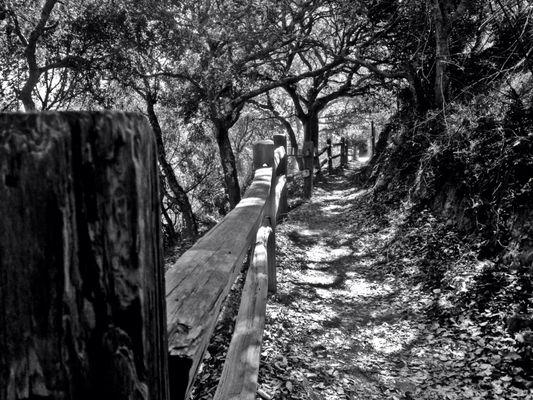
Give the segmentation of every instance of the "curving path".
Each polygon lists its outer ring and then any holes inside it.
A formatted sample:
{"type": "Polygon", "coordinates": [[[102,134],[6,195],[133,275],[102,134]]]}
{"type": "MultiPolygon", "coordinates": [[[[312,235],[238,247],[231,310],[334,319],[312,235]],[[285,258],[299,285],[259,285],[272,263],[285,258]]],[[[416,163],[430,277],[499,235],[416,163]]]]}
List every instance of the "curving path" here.
{"type": "Polygon", "coordinates": [[[403,236],[401,226],[407,217],[398,211],[390,211],[375,205],[370,192],[354,188],[348,171],[345,175],[331,176],[315,190],[313,199],[289,213],[287,220],[279,225],[277,234],[279,278],[278,293],[269,300],[259,382],[261,397],[279,399],[451,399],[478,398],[476,388],[469,384],[461,388],[461,371],[468,358],[467,349],[427,316],[427,312],[434,304],[436,294],[424,291],[411,280],[402,278],[398,268],[398,257],[389,260],[389,246],[403,236]]]}
{"type": "MultiPolygon", "coordinates": [[[[459,296],[475,292],[477,277],[489,263],[478,259],[476,250],[429,212],[419,210],[411,214],[404,204],[389,206],[373,201],[373,192],[355,187],[351,171],[327,177],[317,185],[312,200],[293,209],[277,229],[278,292],[268,300],[257,398],[275,400],[406,400],[410,399],[435,400],[533,399],[533,382],[519,363],[515,340],[501,323],[497,325],[494,311],[479,306],[479,301],[462,297],[464,302],[457,302],[459,296]]],[[[232,322],[240,299],[236,284],[206,356],[194,400],[210,400],[214,394],[232,331],[232,322]]]]}

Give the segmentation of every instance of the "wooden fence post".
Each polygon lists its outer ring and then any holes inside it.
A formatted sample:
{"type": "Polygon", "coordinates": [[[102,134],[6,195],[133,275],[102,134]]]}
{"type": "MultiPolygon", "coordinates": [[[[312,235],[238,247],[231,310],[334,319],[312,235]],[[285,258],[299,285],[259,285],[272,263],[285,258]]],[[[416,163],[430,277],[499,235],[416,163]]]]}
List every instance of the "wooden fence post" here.
{"type": "Polygon", "coordinates": [[[0,299],[0,399],[40,398],[69,399],[168,399],[166,317],[161,250],[158,171],[155,142],[150,127],[143,117],[134,113],[56,113],[0,114],[0,299]]]}
{"type": "Polygon", "coordinates": [[[328,172],[330,175],[333,171],[332,152],[332,143],[331,138],[328,138],[327,141],[327,149],[328,167],[328,172]]]}
{"type": "MultiPolygon", "coordinates": [[[[269,237],[266,242],[268,266],[268,291],[275,294],[277,285],[276,266],[275,237],[276,217],[276,171],[272,170],[272,182],[269,199],[263,221],[262,226],[271,228],[269,237]]],[[[255,143],[253,149],[253,159],[254,171],[263,167],[274,167],[274,153],[275,145],[273,140],[262,140],[255,143]]]]}
{"type": "Polygon", "coordinates": [[[253,149],[253,169],[254,171],[260,168],[265,167],[272,167],[274,159],[274,142],[271,140],[260,140],[254,144],[253,149]]]}
{"type": "Polygon", "coordinates": [[[276,191],[279,199],[279,203],[277,208],[277,212],[276,219],[279,220],[285,217],[288,211],[288,201],[287,192],[286,177],[288,164],[287,147],[287,136],[278,134],[273,136],[274,148],[283,147],[285,154],[281,160],[276,173],[277,177],[277,182],[276,191]]]}
{"type": "Polygon", "coordinates": [[[340,162],[341,168],[344,168],[345,167],[347,163],[346,156],[346,151],[347,149],[345,136],[341,138],[340,155],[340,162]]]}
{"type": "Polygon", "coordinates": [[[303,147],[304,168],[303,172],[304,180],[304,198],[310,199],[312,195],[313,185],[314,163],[314,145],[312,141],[305,141],[303,147]]]}

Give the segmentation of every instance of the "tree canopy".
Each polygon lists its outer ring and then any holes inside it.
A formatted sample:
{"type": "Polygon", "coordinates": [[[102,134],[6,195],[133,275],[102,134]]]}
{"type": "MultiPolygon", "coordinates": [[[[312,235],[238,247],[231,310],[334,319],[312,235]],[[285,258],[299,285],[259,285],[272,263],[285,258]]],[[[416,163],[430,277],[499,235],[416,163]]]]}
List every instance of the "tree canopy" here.
{"type": "Polygon", "coordinates": [[[342,104],[359,104],[359,115],[378,114],[382,109],[377,103],[386,102],[390,115],[395,105],[407,107],[420,117],[433,110],[444,110],[455,101],[469,97],[501,78],[519,70],[531,71],[532,51],[531,6],[525,1],[467,0],[375,0],[371,1],[321,0],[242,1],[236,0],[167,0],[155,3],[144,0],[69,1],[45,0],[30,2],[9,0],[0,3],[0,109],[5,111],[26,110],[113,108],[144,112],[158,137],[159,160],[165,185],[162,195],[169,206],[166,224],[175,231],[195,235],[198,231],[198,215],[223,213],[238,203],[248,173],[238,161],[246,150],[238,144],[246,134],[262,136],[260,127],[249,133],[251,119],[275,120],[272,127],[288,133],[292,147],[296,148],[309,139],[316,145],[333,131],[323,124],[331,106],[340,122],[344,115],[358,117],[354,106],[338,107],[342,104]],[[218,181],[224,189],[207,195],[202,185],[218,181]],[[209,167],[201,165],[217,153],[220,163],[209,167]]]}

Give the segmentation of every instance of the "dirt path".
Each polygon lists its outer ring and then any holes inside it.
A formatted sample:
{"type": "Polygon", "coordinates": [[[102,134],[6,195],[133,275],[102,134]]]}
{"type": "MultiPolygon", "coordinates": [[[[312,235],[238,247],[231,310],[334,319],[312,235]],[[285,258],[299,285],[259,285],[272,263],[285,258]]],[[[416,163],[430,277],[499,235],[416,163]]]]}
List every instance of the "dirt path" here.
{"type": "MultiPolygon", "coordinates": [[[[504,277],[516,287],[515,293],[521,293],[519,283],[496,272],[486,274],[495,267],[491,261],[478,259],[476,248],[427,211],[411,212],[402,203],[389,206],[373,200],[372,192],[354,187],[348,172],[344,175],[329,176],[315,189],[313,199],[292,210],[277,230],[278,293],[268,299],[257,399],[366,400],[436,400],[533,399],[533,369],[523,363],[525,338],[510,334],[504,322],[509,301],[498,291],[488,287],[504,277]]],[[[231,336],[243,276],[230,295],[208,350],[193,399],[210,400],[216,389],[231,336]]]]}
{"type": "MultiPolygon", "coordinates": [[[[279,275],[278,293],[269,300],[259,382],[261,390],[276,399],[441,399],[527,398],[531,391],[512,388],[516,391],[506,393],[510,377],[499,371],[496,387],[491,362],[494,352],[482,357],[490,340],[482,337],[480,329],[467,318],[451,319],[442,327],[435,316],[428,318],[431,310],[447,300],[438,290],[425,290],[414,280],[408,278],[410,268],[422,261],[405,244],[408,233],[402,227],[406,217],[399,211],[377,210],[369,192],[355,188],[342,176],[328,177],[327,182],[315,189],[313,199],[292,211],[285,222],[279,225],[277,235],[279,275]],[[395,257],[389,258],[389,251],[395,251],[395,257]]],[[[423,229],[415,228],[412,240],[420,242],[415,247],[425,246],[418,237],[423,229]]]]}
{"type": "Polygon", "coordinates": [[[421,323],[420,312],[410,299],[415,294],[411,288],[400,288],[393,279],[381,273],[376,264],[382,259],[378,256],[384,251],[382,244],[389,235],[393,234],[391,227],[383,228],[364,216],[369,201],[367,191],[350,188],[343,175],[328,178],[328,183],[315,189],[313,199],[292,212],[284,223],[280,225],[277,233],[279,276],[279,290],[267,306],[267,333],[264,344],[265,368],[274,368],[286,378],[276,382],[264,382],[265,391],[277,390],[272,385],[281,385],[279,398],[356,399],[385,399],[396,393],[414,392],[416,383],[411,379],[400,378],[395,372],[405,366],[401,351],[416,339],[416,326],[421,323]],[[269,333],[280,335],[271,338],[269,333]]]}

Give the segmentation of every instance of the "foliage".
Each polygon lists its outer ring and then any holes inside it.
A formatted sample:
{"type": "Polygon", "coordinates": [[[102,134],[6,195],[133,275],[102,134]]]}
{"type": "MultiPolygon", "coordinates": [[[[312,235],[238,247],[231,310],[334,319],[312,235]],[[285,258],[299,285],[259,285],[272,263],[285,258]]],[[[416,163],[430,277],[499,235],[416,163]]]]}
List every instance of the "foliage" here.
{"type": "MultiPolygon", "coordinates": [[[[479,260],[477,254],[484,239],[474,234],[470,237],[451,228],[444,220],[430,210],[414,207],[407,202],[385,205],[374,201],[371,191],[350,185],[351,178],[340,174],[319,183],[312,201],[295,208],[277,229],[278,293],[269,299],[259,379],[259,391],[264,398],[285,399],[336,399],[345,397],[373,399],[525,399],[532,394],[531,358],[533,318],[531,282],[518,266],[509,268],[504,260],[479,260]]],[[[230,310],[235,299],[232,294],[228,308],[217,328],[196,389],[195,399],[208,399],[218,383],[225,351],[232,329],[230,310]]]]}
{"type": "Polygon", "coordinates": [[[101,28],[101,22],[86,20],[96,5],[92,2],[73,1],[66,5],[53,0],[42,2],[31,2],[11,1],[3,3],[3,12],[0,19],[0,28],[4,31],[0,38],[2,58],[7,63],[0,65],[5,79],[2,85],[8,96],[4,97],[1,105],[3,109],[14,110],[19,109],[15,99],[23,101],[26,108],[35,108],[34,100],[38,100],[37,109],[76,108],[86,103],[93,88],[98,86],[97,70],[104,60],[103,50],[109,47],[113,41],[113,32],[101,28]]]}
{"type": "MultiPolygon", "coordinates": [[[[325,398],[385,396],[457,398],[452,391],[461,386],[465,398],[523,398],[531,393],[533,338],[532,280],[533,242],[533,8],[527,1],[475,0],[383,0],[361,1],[337,0],[184,0],[30,1],[10,0],[0,2],[0,107],[1,111],[112,108],[145,113],[157,138],[162,187],[162,210],[167,250],[178,243],[174,258],[236,205],[251,179],[251,144],[286,131],[293,149],[310,139],[321,149],[326,138],[344,136],[362,143],[368,138],[369,119],[385,126],[378,139],[376,153],[363,174],[371,191],[348,190],[341,174],[320,182],[318,201],[303,204],[301,176],[294,179],[289,192],[293,219],[279,230],[282,240],[281,263],[287,275],[270,310],[261,385],[284,398],[325,398]],[[410,345],[390,353],[370,350],[377,343],[395,342],[400,337],[410,345]],[[327,354],[344,361],[332,366],[327,354]],[[354,328],[359,332],[363,346],[353,338],[354,328]],[[306,253],[317,250],[316,260],[306,253]],[[370,307],[375,315],[362,315],[370,307]],[[326,344],[310,341],[316,336],[326,344]]],[[[226,335],[212,345],[210,364],[219,366],[222,356],[213,352],[227,340],[226,335]]],[[[231,316],[225,315],[218,332],[229,333],[231,316]]],[[[213,385],[206,367],[200,383],[213,385]]]]}
{"type": "MultiPolygon", "coordinates": [[[[483,109],[475,102],[470,106],[458,106],[457,110],[451,110],[447,122],[446,130],[443,134],[433,137],[427,150],[420,158],[417,185],[413,192],[414,196],[438,206],[439,201],[443,211],[452,217],[459,212],[464,214],[459,222],[477,229],[490,239],[490,246],[505,246],[511,240],[513,215],[527,215],[532,196],[531,179],[533,175],[533,165],[531,159],[533,152],[532,134],[533,128],[530,111],[524,107],[524,102],[530,103],[529,97],[510,99],[502,96],[499,100],[492,100],[492,107],[483,109]],[[450,190],[454,190],[453,198],[445,200],[441,197],[450,194],[450,190]],[[494,112],[496,108],[501,108],[500,119],[494,112]],[[498,101],[505,102],[499,106],[498,101]],[[447,190],[447,194],[439,193],[447,190]]],[[[485,102],[486,95],[481,95],[478,101],[485,102]]]]}

